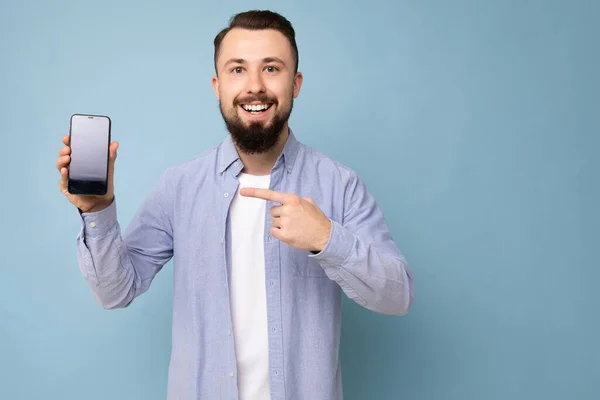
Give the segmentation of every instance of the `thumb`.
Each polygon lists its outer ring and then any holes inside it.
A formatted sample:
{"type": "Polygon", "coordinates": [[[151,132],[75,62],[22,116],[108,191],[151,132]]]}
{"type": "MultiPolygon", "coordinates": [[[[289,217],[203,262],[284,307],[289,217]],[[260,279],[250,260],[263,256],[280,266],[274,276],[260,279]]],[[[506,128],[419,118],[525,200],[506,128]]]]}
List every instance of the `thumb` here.
{"type": "Polygon", "coordinates": [[[114,175],[114,166],[117,156],[117,150],[119,146],[119,142],[115,141],[110,144],[109,151],[109,175],[112,176],[114,175]]]}
{"type": "Polygon", "coordinates": [[[114,141],[110,144],[109,153],[110,157],[113,161],[116,159],[117,155],[117,150],[119,146],[119,142],[115,141],[114,141]]]}

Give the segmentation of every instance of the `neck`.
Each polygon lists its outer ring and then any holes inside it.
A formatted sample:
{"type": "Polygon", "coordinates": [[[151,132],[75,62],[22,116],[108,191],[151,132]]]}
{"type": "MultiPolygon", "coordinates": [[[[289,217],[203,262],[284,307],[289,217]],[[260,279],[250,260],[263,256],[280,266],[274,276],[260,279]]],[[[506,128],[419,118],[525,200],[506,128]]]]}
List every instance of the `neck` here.
{"type": "Polygon", "coordinates": [[[273,167],[279,156],[282,152],[284,148],[289,135],[289,131],[287,126],[285,126],[275,146],[267,152],[259,154],[250,154],[244,153],[237,149],[244,167],[242,171],[244,173],[252,175],[266,175],[270,174],[273,167]]]}

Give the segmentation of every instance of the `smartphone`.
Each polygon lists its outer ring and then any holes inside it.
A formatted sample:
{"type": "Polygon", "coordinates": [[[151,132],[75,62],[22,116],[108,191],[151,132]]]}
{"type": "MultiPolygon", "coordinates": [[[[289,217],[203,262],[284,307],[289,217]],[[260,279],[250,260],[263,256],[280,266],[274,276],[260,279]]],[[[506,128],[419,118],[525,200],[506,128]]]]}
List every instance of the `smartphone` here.
{"type": "Polygon", "coordinates": [[[69,135],[70,139],[71,158],[68,170],[68,190],[70,194],[85,195],[94,195],[101,196],[106,194],[108,189],[109,148],[111,140],[111,121],[109,117],[103,115],[73,114],[70,119],[69,135]]]}

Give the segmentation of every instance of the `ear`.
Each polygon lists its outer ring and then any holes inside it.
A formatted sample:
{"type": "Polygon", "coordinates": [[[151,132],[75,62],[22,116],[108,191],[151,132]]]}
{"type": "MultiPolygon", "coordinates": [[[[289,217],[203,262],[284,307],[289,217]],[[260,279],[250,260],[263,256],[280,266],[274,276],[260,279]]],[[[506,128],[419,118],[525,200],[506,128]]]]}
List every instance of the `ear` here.
{"type": "Polygon", "coordinates": [[[303,76],[301,72],[297,72],[294,81],[294,86],[293,97],[296,98],[297,98],[300,92],[301,87],[303,80],[303,76]]]}
{"type": "Polygon", "coordinates": [[[220,100],[219,91],[219,84],[218,77],[213,75],[212,82],[213,89],[217,98],[217,100],[220,100]]]}

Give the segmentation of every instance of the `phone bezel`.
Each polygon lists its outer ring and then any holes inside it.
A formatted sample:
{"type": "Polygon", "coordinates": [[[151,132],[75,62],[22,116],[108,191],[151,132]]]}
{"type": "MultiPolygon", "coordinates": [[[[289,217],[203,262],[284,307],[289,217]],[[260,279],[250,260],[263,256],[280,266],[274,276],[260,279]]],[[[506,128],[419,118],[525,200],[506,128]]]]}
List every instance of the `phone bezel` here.
{"type": "Polygon", "coordinates": [[[110,150],[112,123],[111,119],[106,115],[75,113],[70,117],[69,132],[69,146],[72,146],[73,134],[73,119],[77,117],[96,118],[104,118],[108,120],[108,138],[106,146],[106,157],[107,155],[106,172],[104,181],[74,180],[70,179],[70,165],[68,169],[68,190],[69,194],[82,195],[103,196],[107,194],[108,190],[108,181],[110,150]]]}

